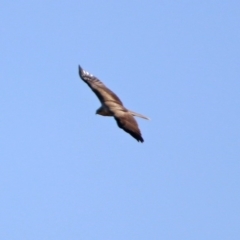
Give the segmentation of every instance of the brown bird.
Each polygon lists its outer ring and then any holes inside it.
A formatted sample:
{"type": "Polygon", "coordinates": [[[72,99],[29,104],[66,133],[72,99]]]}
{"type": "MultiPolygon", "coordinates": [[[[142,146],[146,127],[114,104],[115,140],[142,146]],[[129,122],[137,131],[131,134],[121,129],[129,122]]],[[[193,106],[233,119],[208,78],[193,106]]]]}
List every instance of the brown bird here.
{"type": "Polygon", "coordinates": [[[79,75],[84,82],[89,86],[96,95],[100,101],[102,105],[99,109],[96,110],[96,114],[104,116],[113,116],[116,121],[118,126],[128,133],[138,141],[143,142],[144,140],[142,136],[136,120],[132,117],[135,116],[149,120],[148,118],[142,115],[129,110],[124,107],[123,104],[116,94],[109,89],[97,78],[81,68],[79,65],[79,75]]]}

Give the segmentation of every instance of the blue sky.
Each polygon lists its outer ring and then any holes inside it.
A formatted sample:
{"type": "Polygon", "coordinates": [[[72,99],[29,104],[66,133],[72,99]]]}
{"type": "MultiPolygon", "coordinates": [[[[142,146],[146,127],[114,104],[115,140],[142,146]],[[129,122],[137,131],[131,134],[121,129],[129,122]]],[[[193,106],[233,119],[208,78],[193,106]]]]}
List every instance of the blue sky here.
{"type": "Polygon", "coordinates": [[[109,240],[116,239],[213,240],[240,239],[240,176],[240,107],[240,2],[231,0],[207,1],[103,1],[20,1],[2,1],[0,5],[0,77],[1,81],[0,96],[1,121],[0,128],[0,157],[1,161],[0,176],[0,238],[8,240],[97,239],[109,240]],[[87,85],[80,80],[78,74],[78,64],[101,80],[120,97],[126,107],[150,117],[151,121],[137,119],[145,141],[142,145],[116,126],[115,119],[94,115],[100,104],[87,85]]]}

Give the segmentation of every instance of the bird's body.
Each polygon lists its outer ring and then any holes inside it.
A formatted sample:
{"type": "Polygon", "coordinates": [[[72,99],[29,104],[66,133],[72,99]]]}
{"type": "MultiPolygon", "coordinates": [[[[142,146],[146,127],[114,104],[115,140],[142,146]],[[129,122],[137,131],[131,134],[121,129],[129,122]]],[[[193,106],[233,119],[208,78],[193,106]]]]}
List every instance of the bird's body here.
{"type": "Polygon", "coordinates": [[[123,104],[116,94],[109,89],[98,79],[94,76],[84,70],[79,66],[79,74],[81,78],[92,90],[96,95],[100,101],[102,105],[95,113],[104,116],[110,116],[114,117],[116,121],[118,126],[128,133],[138,141],[142,142],[144,141],[142,137],[136,121],[133,116],[137,116],[145,119],[149,119],[148,118],[140,114],[131,111],[125,108],[123,104]]]}

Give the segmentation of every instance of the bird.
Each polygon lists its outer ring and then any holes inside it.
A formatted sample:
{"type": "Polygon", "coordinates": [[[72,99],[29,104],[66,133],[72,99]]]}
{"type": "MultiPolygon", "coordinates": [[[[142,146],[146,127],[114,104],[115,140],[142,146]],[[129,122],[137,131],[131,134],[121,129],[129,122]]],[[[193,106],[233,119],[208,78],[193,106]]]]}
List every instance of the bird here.
{"type": "Polygon", "coordinates": [[[123,130],[129,134],[139,142],[144,142],[142,135],[134,116],[149,120],[149,118],[138,113],[132,111],[124,107],[123,103],[115,93],[108,88],[96,77],[86,71],[79,65],[78,68],[80,78],[87,84],[96,95],[101,103],[101,107],[96,110],[96,114],[103,116],[109,116],[114,117],[119,128],[123,129],[123,130]]]}

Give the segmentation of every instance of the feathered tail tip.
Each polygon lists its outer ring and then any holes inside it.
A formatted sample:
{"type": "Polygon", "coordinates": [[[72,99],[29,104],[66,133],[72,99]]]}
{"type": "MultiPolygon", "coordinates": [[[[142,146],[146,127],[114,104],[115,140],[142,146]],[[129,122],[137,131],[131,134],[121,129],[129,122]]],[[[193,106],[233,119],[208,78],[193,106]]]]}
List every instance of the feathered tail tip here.
{"type": "Polygon", "coordinates": [[[131,111],[129,111],[132,115],[138,117],[148,120],[149,120],[151,119],[147,117],[138,113],[131,111]]]}

